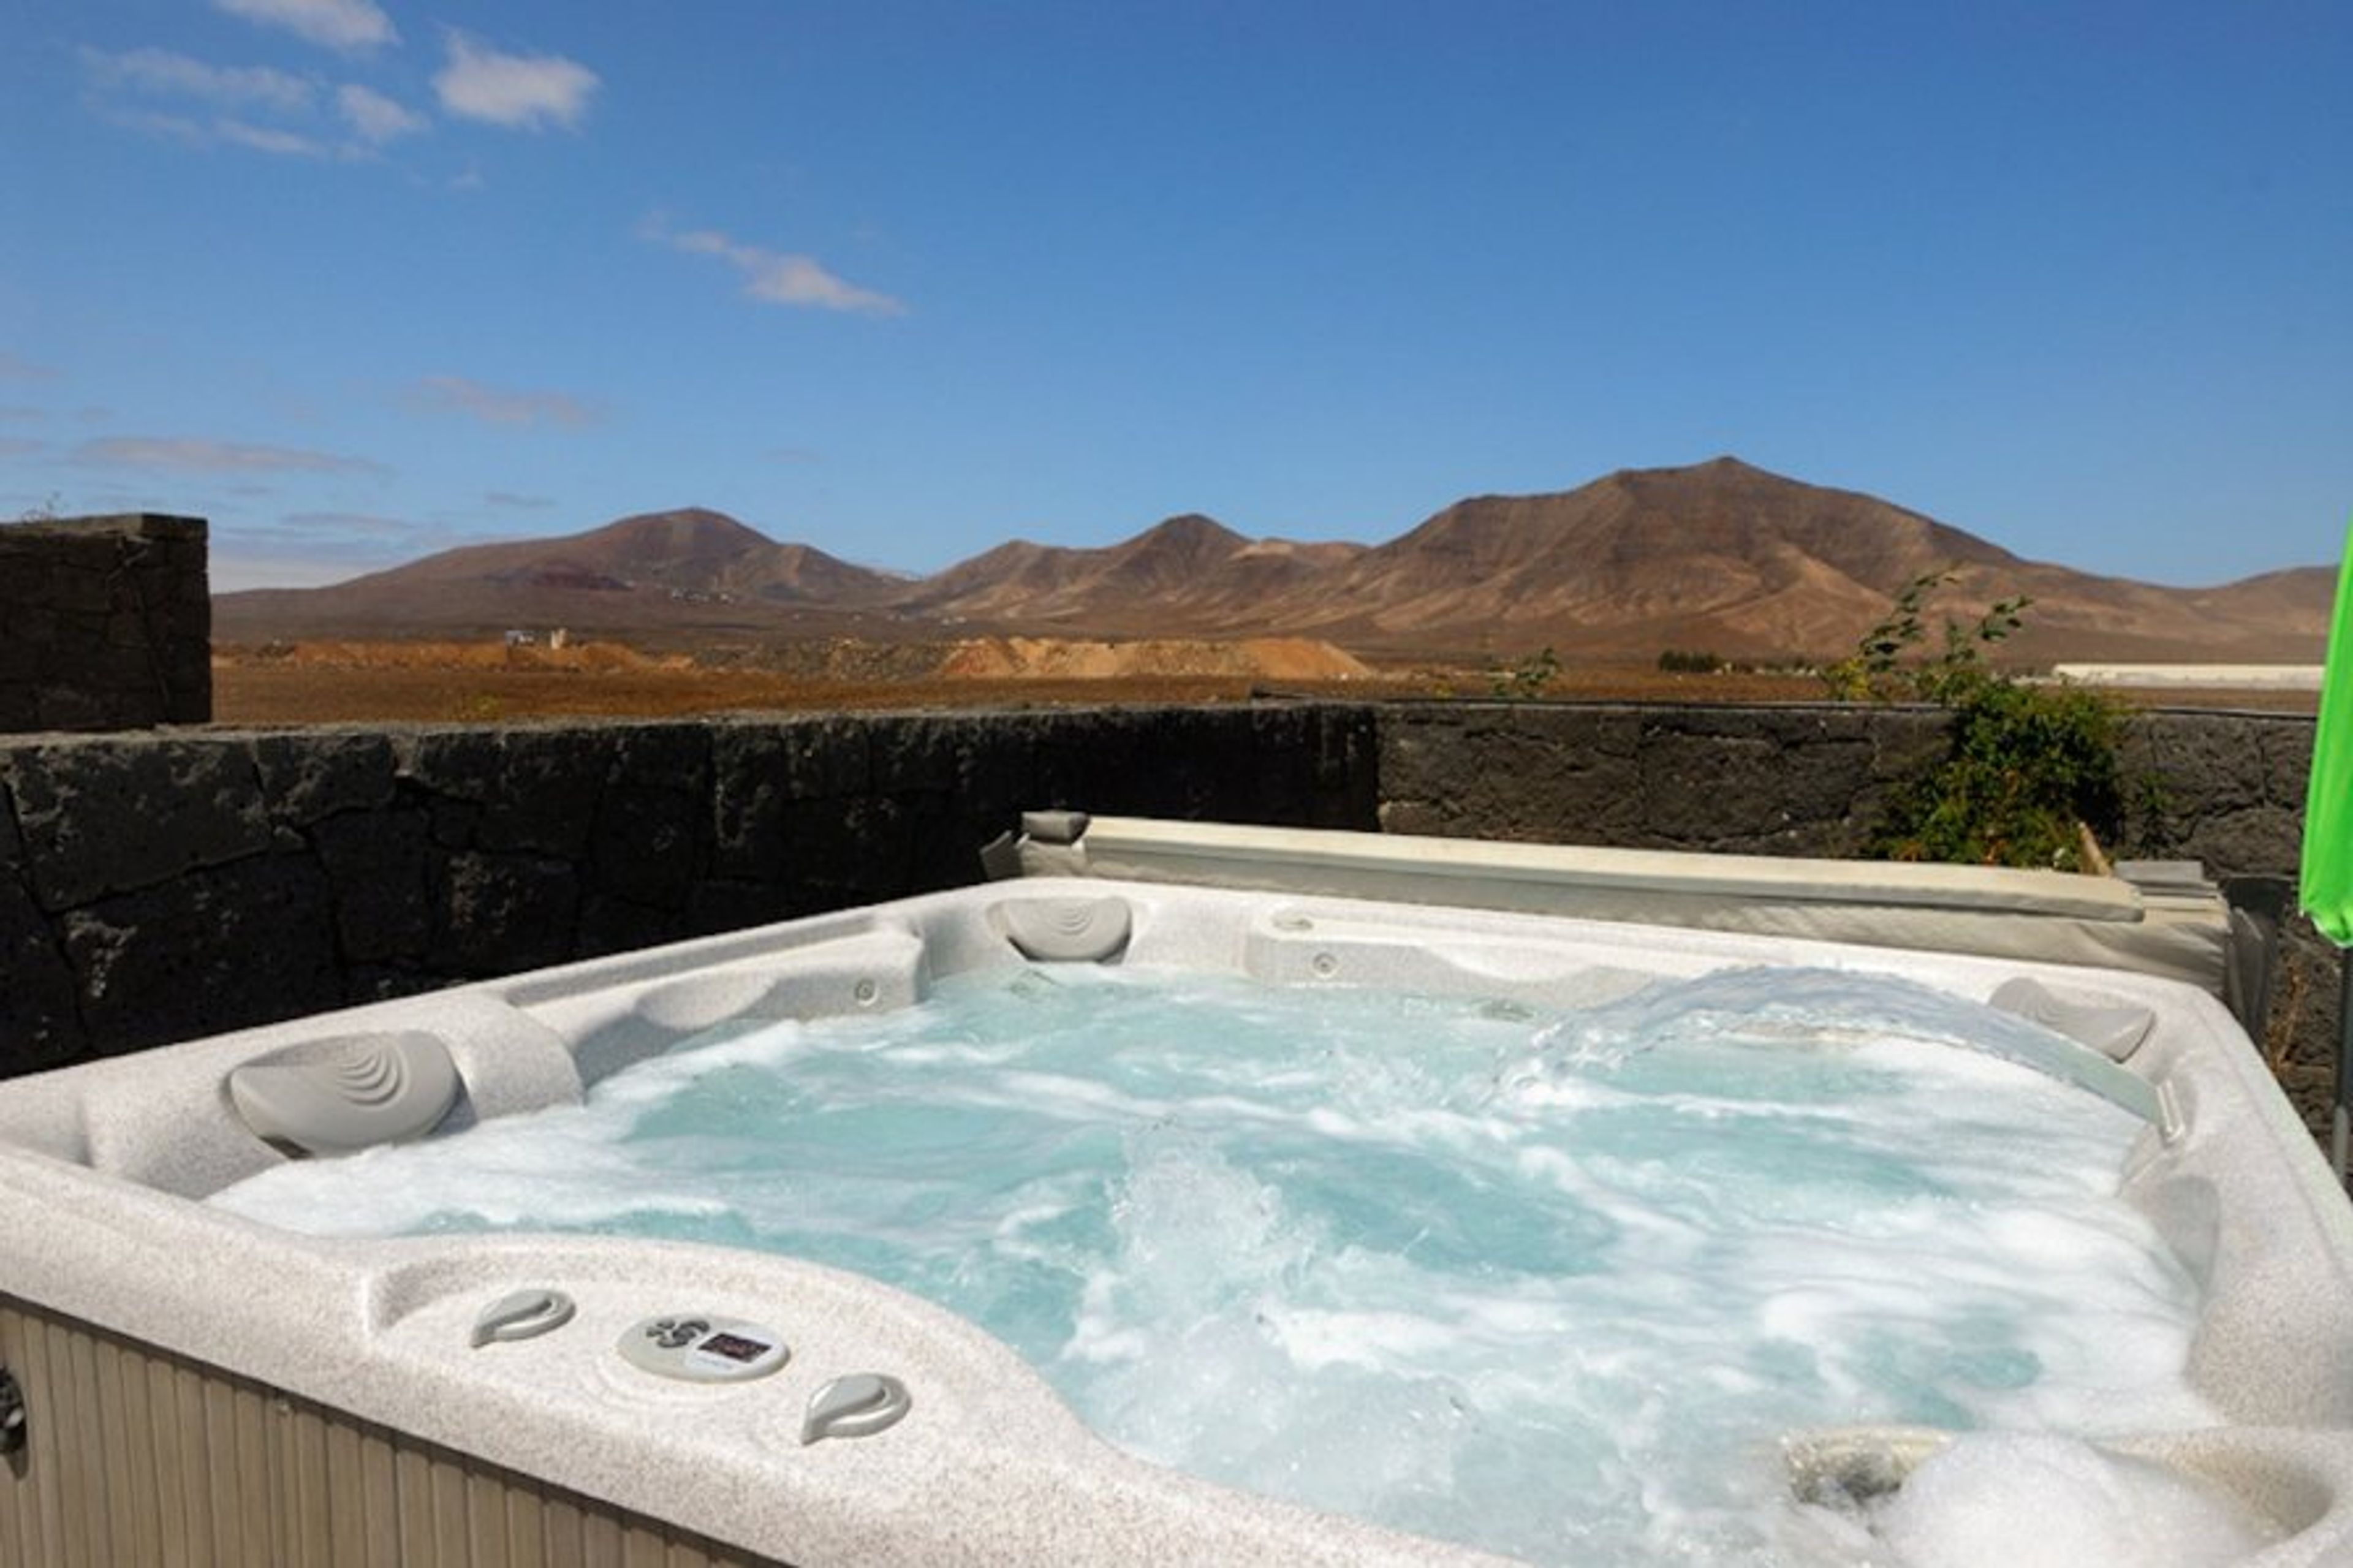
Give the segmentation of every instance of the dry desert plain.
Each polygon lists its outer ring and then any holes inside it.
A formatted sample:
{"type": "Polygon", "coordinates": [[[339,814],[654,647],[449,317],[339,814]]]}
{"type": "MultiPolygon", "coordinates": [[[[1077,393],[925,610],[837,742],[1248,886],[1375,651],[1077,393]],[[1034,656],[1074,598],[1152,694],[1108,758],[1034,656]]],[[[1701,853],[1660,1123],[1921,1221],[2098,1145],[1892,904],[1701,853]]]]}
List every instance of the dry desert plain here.
{"type": "MultiPolygon", "coordinates": [[[[501,641],[302,642],[216,646],[213,661],[215,722],[255,726],[362,722],[491,723],[579,717],[647,718],[728,712],[1074,704],[1172,704],[1287,698],[1449,700],[1528,694],[1553,700],[1731,703],[1820,700],[1824,688],[1810,674],[1779,671],[1669,672],[1640,662],[1566,662],[1537,689],[1512,681],[1513,668],[1475,659],[1370,665],[1328,645],[1293,637],[1208,641],[988,638],[949,644],[854,644],[838,641],[759,647],[647,650],[615,641],[514,645],[501,641]]],[[[2118,693],[2127,700],[2170,707],[2200,705],[2310,712],[2314,693],[2221,688],[2118,693]]]]}

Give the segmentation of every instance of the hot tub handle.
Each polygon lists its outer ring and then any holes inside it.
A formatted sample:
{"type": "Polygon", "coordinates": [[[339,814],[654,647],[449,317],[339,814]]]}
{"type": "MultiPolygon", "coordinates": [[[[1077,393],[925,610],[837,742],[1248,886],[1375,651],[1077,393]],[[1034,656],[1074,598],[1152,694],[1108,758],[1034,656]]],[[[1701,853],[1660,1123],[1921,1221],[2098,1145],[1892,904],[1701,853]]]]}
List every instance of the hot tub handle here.
{"type": "Polygon", "coordinates": [[[839,1376],[828,1382],[811,1397],[799,1440],[804,1447],[827,1438],[865,1436],[882,1431],[905,1416],[912,1405],[911,1396],[900,1379],[884,1374],[863,1373],[839,1376]]]}
{"type": "Polygon", "coordinates": [[[494,1342],[518,1342],[543,1335],[570,1321],[576,1310],[572,1298],[558,1289],[527,1289],[506,1295],[484,1309],[477,1318],[469,1340],[472,1348],[479,1349],[494,1342]]]}

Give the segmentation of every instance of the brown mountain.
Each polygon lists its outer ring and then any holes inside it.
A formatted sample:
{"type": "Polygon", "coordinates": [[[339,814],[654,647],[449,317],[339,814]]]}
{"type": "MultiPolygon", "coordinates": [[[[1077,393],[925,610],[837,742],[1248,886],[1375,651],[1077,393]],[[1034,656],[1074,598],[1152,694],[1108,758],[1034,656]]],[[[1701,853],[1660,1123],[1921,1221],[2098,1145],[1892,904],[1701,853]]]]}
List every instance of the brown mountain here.
{"type": "Polygon", "coordinates": [[[1476,498],[1450,507],[1405,535],[1358,558],[1324,596],[1334,619],[1319,624],[1329,637],[1349,632],[1366,645],[1436,637],[1509,647],[1550,642],[1566,648],[1707,647],[1727,654],[1794,653],[1845,647],[1913,576],[1948,564],[2000,574],[2017,559],[1976,537],[1870,497],[1788,481],[1727,458],[1690,468],[1620,471],[1567,494],[1476,498]]]}
{"type": "Polygon", "coordinates": [[[1971,617],[1997,599],[2023,593],[2035,602],[2015,651],[2031,658],[2316,659],[2325,641],[2331,573],[2285,574],[2222,590],[2186,591],[2099,577],[2021,558],[1974,535],[1866,495],[1799,483],[1726,458],[1687,468],[1621,471],[1565,494],[1464,500],[1358,560],[1323,593],[1327,616],[1296,621],[1299,627],[1368,651],[1434,641],[1510,649],[1544,644],[1596,654],[1683,647],[1764,658],[1843,652],[1915,577],[1950,569],[1955,579],[1931,604],[1931,616],[1971,617]]]}
{"type": "Polygon", "coordinates": [[[1002,545],[924,580],[892,601],[902,615],[985,624],[1010,630],[1063,626],[1123,635],[1255,635],[1271,628],[1263,617],[1270,605],[1364,552],[1359,545],[1249,540],[1205,516],[1176,516],[1116,545],[1100,548],[1048,547],[1019,541],[1002,545]]]}
{"type": "Polygon", "coordinates": [[[459,548],[331,586],[303,590],[260,590],[220,595],[215,599],[215,637],[226,642],[296,637],[378,637],[477,635],[503,628],[565,626],[602,635],[758,630],[786,624],[818,632],[904,591],[904,580],[844,563],[806,544],[779,544],[723,513],[692,508],[628,517],[582,534],[459,548]]]}
{"type": "Polygon", "coordinates": [[[1804,484],[1726,458],[1686,468],[1620,471],[1566,493],[1468,499],[1379,547],[1247,539],[1205,516],[1180,515],[1113,546],[1087,549],[1011,542],[924,579],[904,580],[851,566],[803,544],[779,544],[721,514],[695,510],[630,518],[578,536],[459,549],[331,588],[225,595],[215,603],[216,635],[226,642],[290,636],[442,635],[488,626],[559,625],[647,637],[728,632],[776,637],[850,631],[871,637],[928,637],[968,627],[1103,637],[1310,635],[1372,654],[1509,654],[1549,644],[1566,653],[1648,659],[1670,647],[1760,658],[1842,654],[1914,577],[1949,568],[1955,579],[1930,609],[1967,619],[1997,598],[2024,593],[2035,601],[2015,650],[2025,658],[2316,660],[2325,644],[2334,571],[2303,568],[2200,591],[2158,587],[2026,560],[1969,533],[1866,495],[1804,484]]]}

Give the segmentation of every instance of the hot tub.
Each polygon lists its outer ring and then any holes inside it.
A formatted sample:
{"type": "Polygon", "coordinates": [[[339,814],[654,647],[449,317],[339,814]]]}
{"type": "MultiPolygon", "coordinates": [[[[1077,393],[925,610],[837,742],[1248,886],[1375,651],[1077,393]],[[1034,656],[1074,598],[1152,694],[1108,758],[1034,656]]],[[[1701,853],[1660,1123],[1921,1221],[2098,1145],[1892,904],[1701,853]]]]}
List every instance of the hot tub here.
{"type": "MultiPolygon", "coordinates": [[[[2100,1445],[2220,1489],[2279,1538],[2251,1560],[2269,1567],[2347,1561],[2353,1533],[2353,1215],[2241,1029],[2196,986],[2118,970],[1515,913],[1104,879],[1040,878],[879,906],[301,1020],[12,1082],[0,1095],[0,1415],[11,1447],[0,1482],[0,1559],[12,1563],[222,1562],[946,1563],[970,1562],[1475,1563],[1493,1557],[1224,1487],[1134,1458],[1103,1441],[1009,1348],[944,1309],[850,1271],[726,1247],[575,1235],[309,1238],[237,1217],[202,1200],[279,1163],[392,1138],[461,1139],[470,1127],[565,1103],[680,1041],[734,1020],[873,1016],[924,999],[951,978],[1013,965],[1128,965],[1247,976],[1288,988],[1380,987],[1550,1009],[1624,993],[1629,981],[1775,966],[1886,974],[2043,1019],[2063,1037],[2041,1068],[2134,1110],[2141,1123],[2116,1181],[2203,1291],[2186,1376],[2219,1418],[2190,1428],[2104,1434],[2100,1445]]],[[[1797,1494],[1888,1492],[1946,1441],[1935,1429],[1823,1429],[1777,1433],[1797,1494]]]]}

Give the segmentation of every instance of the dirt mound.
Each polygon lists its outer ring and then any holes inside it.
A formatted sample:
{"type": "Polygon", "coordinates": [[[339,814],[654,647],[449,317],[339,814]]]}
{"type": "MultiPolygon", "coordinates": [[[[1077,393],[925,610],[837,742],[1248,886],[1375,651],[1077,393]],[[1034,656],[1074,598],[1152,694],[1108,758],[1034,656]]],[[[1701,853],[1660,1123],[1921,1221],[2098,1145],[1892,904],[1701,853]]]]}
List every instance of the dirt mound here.
{"type": "Polygon", "coordinates": [[[1291,680],[1341,680],[1365,678],[1372,673],[1360,660],[1330,644],[1305,638],[1254,638],[1230,642],[1181,639],[1145,639],[1121,642],[1010,637],[974,639],[953,645],[941,663],[939,674],[945,679],[1117,679],[1177,676],[1220,676],[1291,680]]]}
{"type": "Polygon", "coordinates": [[[309,640],[215,647],[216,666],[270,666],[323,670],[467,670],[510,669],[568,670],[590,673],[689,668],[693,661],[688,656],[651,657],[622,644],[609,642],[509,643],[502,641],[373,641],[309,640]]]}

